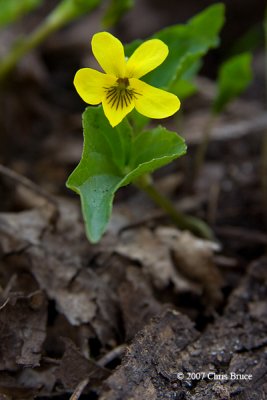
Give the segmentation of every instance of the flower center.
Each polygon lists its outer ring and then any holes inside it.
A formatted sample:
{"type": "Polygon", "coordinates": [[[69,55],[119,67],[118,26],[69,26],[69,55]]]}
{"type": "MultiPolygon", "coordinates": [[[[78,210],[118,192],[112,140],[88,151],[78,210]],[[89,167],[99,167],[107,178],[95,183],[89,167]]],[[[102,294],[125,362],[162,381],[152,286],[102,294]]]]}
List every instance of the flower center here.
{"type": "Polygon", "coordinates": [[[111,108],[115,108],[117,111],[119,108],[123,109],[124,107],[128,107],[134,98],[137,98],[138,93],[133,89],[129,87],[129,79],[127,78],[118,78],[115,85],[112,86],[107,88],[107,87],[104,88],[106,93],[106,97],[108,104],[110,104],[111,108]]]}
{"type": "Polygon", "coordinates": [[[116,82],[118,83],[118,88],[125,89],[129,86],[129,79],[127,78],[118,78],[116,82]]]}

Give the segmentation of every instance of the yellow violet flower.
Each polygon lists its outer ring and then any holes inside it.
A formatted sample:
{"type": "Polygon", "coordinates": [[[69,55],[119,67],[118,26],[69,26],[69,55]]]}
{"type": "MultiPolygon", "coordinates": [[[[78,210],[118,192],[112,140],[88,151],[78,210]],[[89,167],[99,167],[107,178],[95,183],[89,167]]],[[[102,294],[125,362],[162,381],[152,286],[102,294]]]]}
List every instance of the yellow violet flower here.
{"type": "Polygon", "coordinates": [[[154,87],[140,80],[140,78],[157,67],[164,61],[168,54],[168,46],[159,39],[151,39],[141,44],[134,52],[128,60],[125,57],[123,45],[118,39],[108,32],[101,32],[94,35],[92,39],[92,50],[95,57],[105,73],[89,68],[83,68],[77,71],[74,80],[74,84],[77,91],[83,100],[88,104],[95,105],[102,103],[104,112],[110,123],[113,127],[120,123],[125,116],[135,108],[140,113],[148,117],[159,119],[171,116],[180,108],[180,100],[173,94],[154,87]]]}

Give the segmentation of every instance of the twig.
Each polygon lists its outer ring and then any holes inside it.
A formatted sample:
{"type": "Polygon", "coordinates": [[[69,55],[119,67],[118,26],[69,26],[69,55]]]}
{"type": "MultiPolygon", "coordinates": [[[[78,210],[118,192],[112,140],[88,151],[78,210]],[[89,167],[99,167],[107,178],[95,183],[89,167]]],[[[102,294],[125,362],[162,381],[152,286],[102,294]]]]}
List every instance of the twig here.
{"type": "Polygon", "coordinates": [[[103,356],[97,363],[99,366],[104,367],[115,359],[117,358],[121,358],[125,351],[127,347],[125,344],[121,344],[123,345],[118,346],[103,356]]]}
{"type": "MultiPolygon", "coordinates": [[[[98,366],[103,368],[109,363],[115,359],[121,357],[124,352],[125,352],[126,346],[127,345],[120,345],[109,352],[102,357],[97,363],[98,366]]],[[[83,391],[89,382],[90,378],[90,376],[94,373],[92,372],[93,373],[89,374],[87,378],[83,380],[78,384],[71,397],[70,400],[78,400],[83,391]]]]}
{"type": "Polygon", "coordinates": [[[61,362],[61,360],[57,359],[56,359],[49,357],[44,356],[43,358],[42,356],[42,361],[45,363],[51,364],[59,366],[61,362]]]}
{"type": "Polygon", "coordinates": [[[22,185],[27,188],[41,197],[45,198],[48,202],[52,203],[55,207],[57,207],[57,203],[56,199],[36,184],[27,178],[16,172],[7,167],[0,164],[0,174],[7,177],[12,180],[22,185]]]}
{"type": "Polygon", "coordinates": [[[15,274],[13,274],[9,280],[5,288],[2,293],[2,296],[3,298],[7,298],[9,294],[12,289],[12,288],[16,282],[17,278],[17,275],[15,274]]]}
{"type": "Polygon", "coordinates": [[[0,311],[1,310],[6,306],[10,299],[8,297],[0,307],[0,311]]]}
{"type": "Polygon", "coordinates": [[[70,398],[70,400],[78,400],[83,391],[87,385],[89,381],[89,377],[85,379],[80,382],[77,386],[75,390],[70,398]]]}

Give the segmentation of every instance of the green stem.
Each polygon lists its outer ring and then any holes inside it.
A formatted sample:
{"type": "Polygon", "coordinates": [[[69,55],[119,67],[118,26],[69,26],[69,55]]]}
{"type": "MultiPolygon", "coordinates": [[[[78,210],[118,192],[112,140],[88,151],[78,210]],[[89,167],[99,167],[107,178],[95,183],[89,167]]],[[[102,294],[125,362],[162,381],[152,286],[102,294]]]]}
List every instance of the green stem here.
{"type": "Polygon", "coordinates": [[[47,17],[40,26],[27,37],[19,40],[17,42],[10,50],[6,57],[0,62],[0,80],[2,80],[12,71],[20,59],[31,50],[35,48],[45,40],[49,35],[57,30],[81,14],[80,10],[78,10],[74,2],[66,1],[62,1],[47,17]]]}
{"type": "Polygon", "coordinates": [[[43,24],[26,39],[22,39],[12,47],[8,55],[3,60],[0,64],[0,80],[3,80],[8,74],[8,73],[12,71],[20,59],[27,53],[31,50],[39,45],[48,35],[56,29],[46,22],[43,24]]]}
{"type": "Polygon", "coordinates": [[[209,143],[211,138],[211,133],[213,129],[217,116],[217,114],[213,113],[208,117],[208,118],[203,130],[202,137],[202,139],[198,147],[196,152],[194,165],[193,172],[193,180],[191,181],[195,182],[195,181],[199,175],[203,166],[206,156],[208,148],[209,143]]]}
{"type": "Polygon", "coordinates": [[[175,224],[182,230],[188,230],[197,235],[206,239],[210,240],[214,240],[214,236],[210,228],[201,220],[197,218],[190,216],[184,214],[178,211],[173,205],[169,199],[168,199],[159,192],[153,184],[152,179],[150,175],[144,175],[135,182],[135,184],[138,188],[142,190],[158,205],[167,213],[175,224]]]}

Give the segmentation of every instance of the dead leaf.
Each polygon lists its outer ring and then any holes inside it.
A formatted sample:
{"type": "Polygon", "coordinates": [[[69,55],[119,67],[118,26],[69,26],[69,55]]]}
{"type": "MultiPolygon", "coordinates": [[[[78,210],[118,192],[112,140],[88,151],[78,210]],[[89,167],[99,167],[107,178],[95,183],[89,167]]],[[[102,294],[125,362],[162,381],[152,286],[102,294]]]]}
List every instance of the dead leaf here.
{"type": "Polygon", "coordinates": [[[5,307],[0,310],[0,329],[1,333],[0,350],[1,357],[0,362],[0,370],[5,370],[16,371],[21,367],[34,366],[38,366],[41,358],[42,345],[45,339],[46,333],[47,305],[45,296],[39,292],[35,292],[28,296],[10,296],[9,300],[5,307]]]}
{"type": "Polygon", "coordinates": [[[99,366],[91,360],[87,359],[82,355],[78,349],[70,339],[64,338],[63,340],[65,344],[65,351],[60,364],[59,368],[57,372],[57,377],[61,382],[66,390],[75,390],[78,384],[85,379],[89,378],[89,383],[90,387],[94,387],[100,384],[102,380],[109,376],[109,371],[104,368],[99,366]]]}
{"type": "Polygon", "coordinates": [[[159,289],[164,289],[172,282],[176,290],[180,292],[191,290],[191,285],[189,281],[181,276],[174,266],[171,257],[170,249],[161,240],[146,227],[137,227],[136,229],[128,230],[121,234],[119,243],[115,249],[118,253],[132,260],[141,264],[145,272],[152,280],[155,286],[159,289]]]}
{"type": "Polygon", "coordinates": [[[187,278],[201,285],[209,304],[213,307],[219,304],[222,299],[221,287],[223,282],[222,277],[214,261],[214,252],[219,250],[220,246],[216,243],[194,237],[190,232],[181,232],[174,228],[158,228],[156,231],[156,235],[165,243],[172,252],[175,265],[179,272],[187,278]]]}
{"type": "Polygon", "coordinates": [[[126,335],[126,342],[133,338],[135,334],[143,328],[153,316],[159,314],[162,309],[162,305],[154,298],[151,288],[146,278],[141,270],[135,267],[128,267],[126,270],[126,278],[119,288],[119,293],[120,303],[122,311],[125,331],[126,335]]]}

